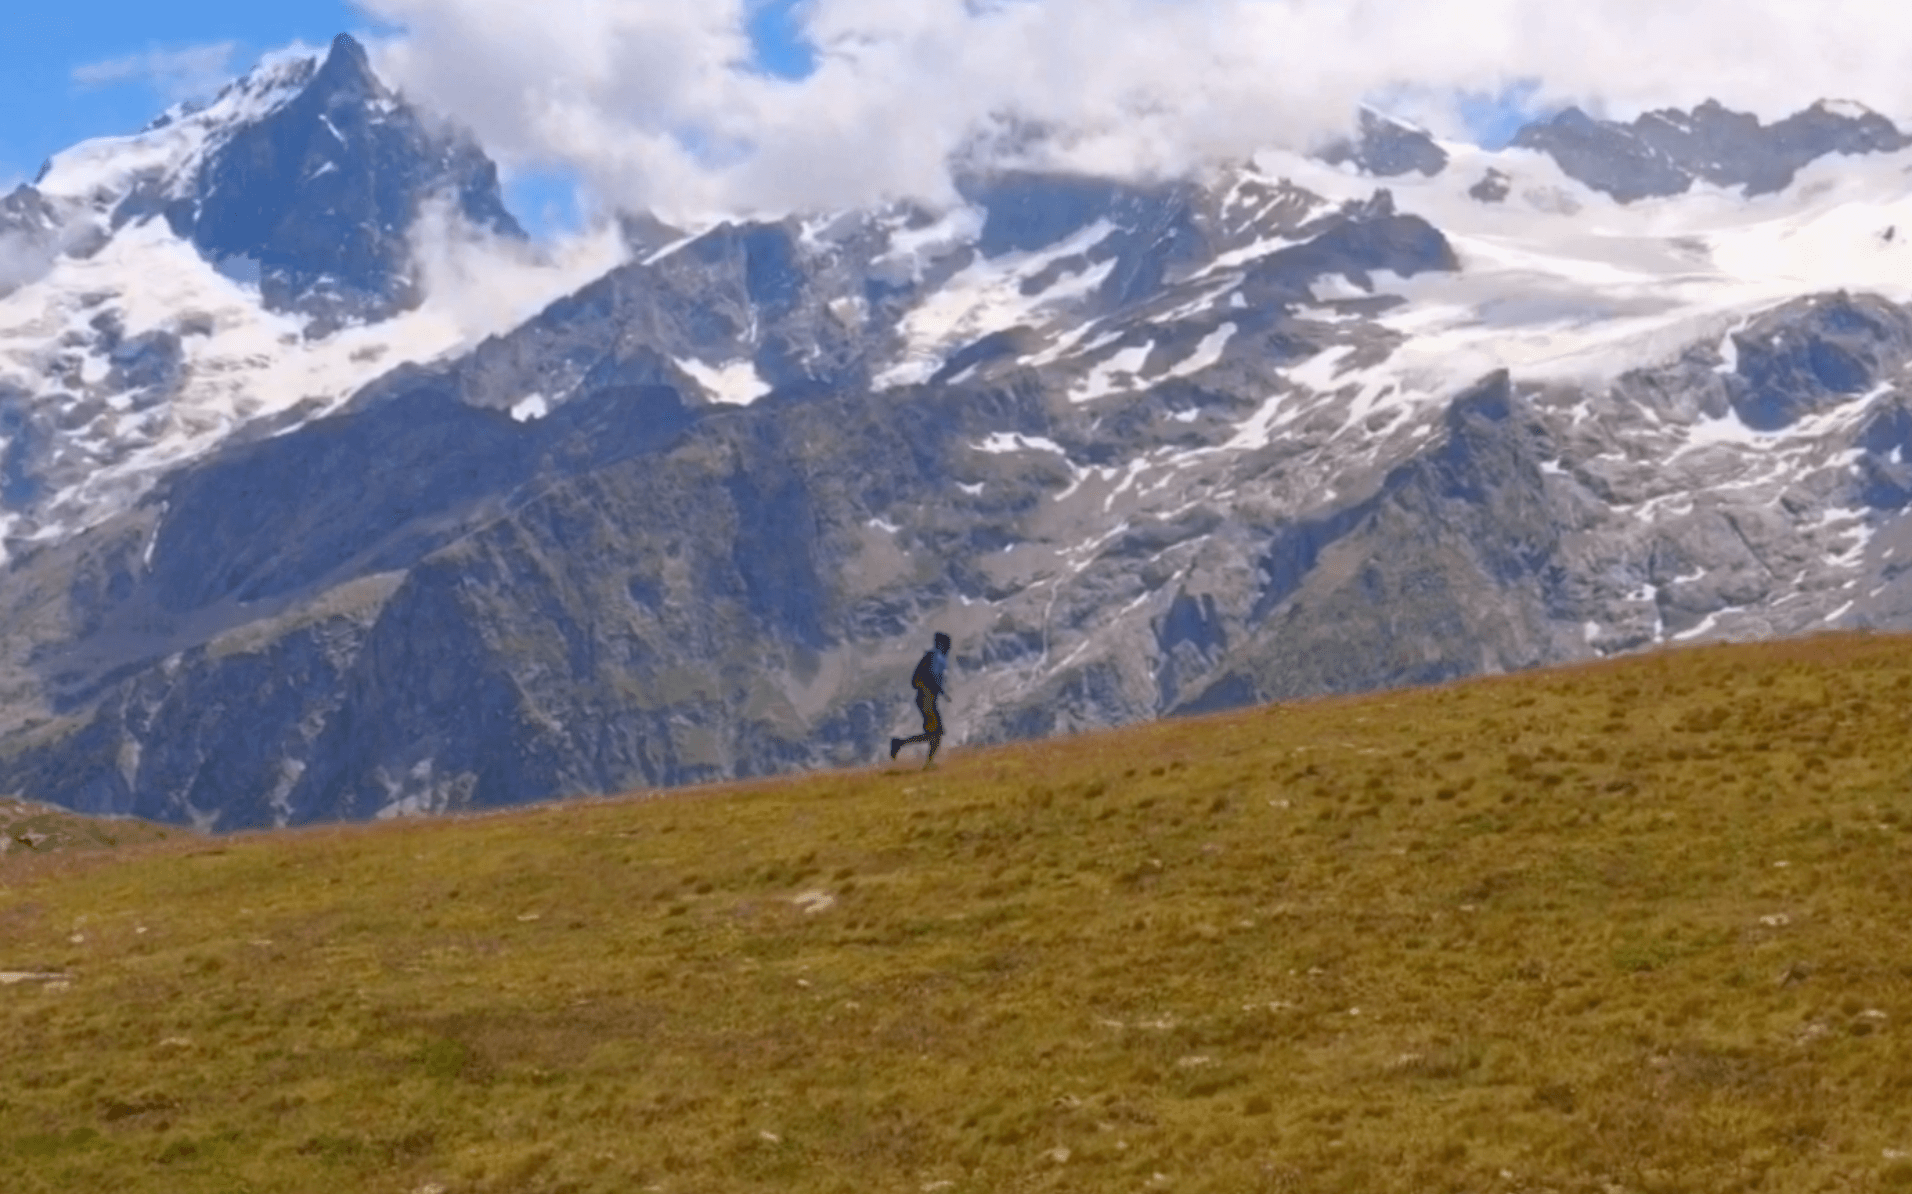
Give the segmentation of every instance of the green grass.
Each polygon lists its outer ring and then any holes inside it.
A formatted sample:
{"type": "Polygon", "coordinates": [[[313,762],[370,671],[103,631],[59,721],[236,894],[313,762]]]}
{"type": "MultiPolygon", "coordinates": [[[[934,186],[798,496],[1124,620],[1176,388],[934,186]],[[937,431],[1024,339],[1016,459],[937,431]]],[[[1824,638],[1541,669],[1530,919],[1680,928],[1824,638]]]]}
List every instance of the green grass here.
{"type": "Polygon", "coordinates": [[[1361,699],[1318,701],[1002,749],[952,752],[939,770],[838,773],[635,800],[583,802],[449,821],[156,842],[58,859],[0,856],[0,969],[67,976],[0,986],[0,1159],[8,1191],[1104,1191],[1839,1191],[1912,1189],[1912,639],[1844,635],[1786,644],[1708,648],[1361,699]]]}

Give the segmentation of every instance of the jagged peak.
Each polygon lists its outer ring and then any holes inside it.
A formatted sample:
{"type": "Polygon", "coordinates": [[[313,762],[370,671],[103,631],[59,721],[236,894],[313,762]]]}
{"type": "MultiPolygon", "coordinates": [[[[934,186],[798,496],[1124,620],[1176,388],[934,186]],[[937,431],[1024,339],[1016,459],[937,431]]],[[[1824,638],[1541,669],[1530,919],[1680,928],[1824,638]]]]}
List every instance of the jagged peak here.
{"type": "Polygon", "coordinates": [[[1563,128],[1578,128],[1591,126],[1601,123],[1579,106],[1575,105],[1568,105],[1543,122],[1536,122],[1563,128]]]}
{"type": "Polygon", "coordinates": [[[1687,110],[1668,108],[1643,112],[1629,122],[1594,118],[1574,107],[1563,110],[1549,119],[1528,124],[1512,140],[1513,146],[1549,152],[1570,176],[1625,203],[1645,197],[1679,194],[1699,180],[1720,187],[1739,187],[1747,196],[1775,192],[1788,187],[1799,169],[1826,155],[1894,152],[1912,144],[1891,120],[1857,103],[1827,98],[1771,123],[1710,98],[1687,110]]]}
{"type": "Polygon", "coordinates": [[[1337,139],[1323,149],[1319,157],[1332,164],[1353,163],[1369,174],[1385,177],[1414,172],[1429,176],[1439,173],[1447,164],[1447,155],[1427,129],[1362,103],[1357,108],[1357,130],[1354,137],[1337,139]]]}
{"type": "Polygon", "coordinates": [[[359,69],[370,72],[369,56],[363,45],[348,32],[339,32],[329,45],[327,60],[328,64],[335,60],[355,65],[359,69]]]}
{"type": "Polygon", "coordinates": [[[1394,130],[1420,136],[1432,136],[1431,131],[1424,126],[1366,103],[1357,104],[1357,127],[1364,132],[1371,129],[1394,130]]]}
{"type": "MultiPolygon", "coordinates": [[[[1636,130],[1653,123],[1669,124],[1682,129],[1728,121],[1750,124],[1755,129],[1763,130],[1785,121],[1765,122],[1755,114],[1731,107],[1716,98],[1707,98],[1690,108],[1670,106],[1645,111],[1629,122],[1595,117],[1577,105],[1570,105],[1545,118],[1529,122],[1520,132],[1544,128],[1577,129],[1601,127],[1617,130],[1636,130]]],[[[1794,119],[1811,114],[1828,116],[1847,122],[1880,122],[1894,124],[1889,118],[1859,101],[1839,98],[1823,98],[1783,119],[1794,119]]]]}
{"type": "Polygon", "coordinates": [[[333,40],[310,85],[313,90],[384,96],[386,89],[374,71],[365,48],[350,33],[340,33],[333,40]]]}

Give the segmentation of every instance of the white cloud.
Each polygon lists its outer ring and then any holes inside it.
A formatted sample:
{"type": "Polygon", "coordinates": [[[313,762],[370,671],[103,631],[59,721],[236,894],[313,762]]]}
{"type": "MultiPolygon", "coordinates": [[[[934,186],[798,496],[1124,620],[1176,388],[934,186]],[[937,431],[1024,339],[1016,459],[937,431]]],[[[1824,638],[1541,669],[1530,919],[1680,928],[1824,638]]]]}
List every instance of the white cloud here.
{"type": "Polygon", "coordinates": [[[795,16],[817,53],[817,71],[797,82],[755,71],[745,24],[761,0],[357,0],[367,12],[403,31],[378,47],[379,68],[413,95],[466,121],[507,165],[575,168],[609,202],[672,214],[835,205],[901,195],[945,197],[949,155],[961,147],[1015,140],[1017,130],[1047,129],[1044,152],[1067,164],[1130,173],[1175,172],[1200,159],[1318,141],[1347,127],[1357,102],[1383,95],[1439,129],[1458,133],[1457,94],[1496,94],[1537,79],[1527,98],[1537,109],[1573,102],[1619,115],[1712,97],[1772,119],[1827,95],[1857,98],[1891,114],[1912,111],[1912,72],[1904,71],[1901,47],[1912,40],[1912,7],[1862,0],[1440,0],[805,0],[795,16]]]}
{"type": "Polygon", "coordinates": [[[20,286],[36,280],[48,271],[57,256],[58,248],[45,239],[12,232],[0,232],[0,297],[20,286]]]}
{"type": "Polygon", "coordinates": [[[83,222],[61,223],[57,217],[42,220],[29,213],[8,218],[8,213],[0,208],[0,297],[38,280],[52,270],[60,256],[88,239],[91,228],[83,222]]]}
{"type": "Polygon", "coordinates": [[[426,202],[410,233],[413,258],[430,312],[458,327],[462,343],[473,344],[522,324],[550,303],[577,290],[623,263],[629,252],[615,222],[604,219],[591,228],[539,244],[498,236],[458,218],[451,201],[443,197],[426,202]]]}
{"type": "Polygon", "coordinates": [[[170,50],[154,48],[140,53],[79,65],[71,71],[72,80],[81,87],[94,88],[129,82],[148,83],[170,103],[207,94],[229,79],[236,43],[231,40],[170,50]]]}

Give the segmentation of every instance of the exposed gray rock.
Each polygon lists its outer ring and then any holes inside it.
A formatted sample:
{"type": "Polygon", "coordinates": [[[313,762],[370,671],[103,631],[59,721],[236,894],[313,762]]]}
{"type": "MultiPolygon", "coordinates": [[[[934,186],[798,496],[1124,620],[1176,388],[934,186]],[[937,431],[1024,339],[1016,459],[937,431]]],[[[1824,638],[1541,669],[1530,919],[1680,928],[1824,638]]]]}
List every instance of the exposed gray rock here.
{"type": "Polygon", "coordinates": [[[1261,563],[1261,615],[1245,640],[1200,692],[1174,708],[1180,712],[1198,712],[1269,699],[1445,680],[1479,671],[1512,670],[1556,656],[1560,645],[1549,592],[1560,541],[1559,521],[1539,467],[1548,447],[1530,412],[1512,398],[1510,378],[1502,372],[1455,399],[1446,414],[1444,443],[1390,472],[1372,497],[1279,534],[1261,563]]]}
{"type": "Polygon", "coordinates": [[[1768,126],[1749,114],[1733,112],[1710,100],[1689,113],[1673,109],[1651,111],[1626,124],[1597,120],[1572,106],[1545,122],[1524,126],[1511,144],[1549,153],[1568,175],[1623,202],[1682,193],[1700,178],[1722,187],[1740,187],[1750,196],[1786,188],[1800,168],[1826,155],[1893,152],[1912,143],[1890,120],[1874,112],[1823,102],[1768,126]]]}
{"type": "Polygon", "coordinates": [[[1873,296],[1852,296],[1843,292],[1799,301],[1772,311],[1732,337],[1737,348],[1737,364],[1729,384],[1732,405],[1746,425],[1765,432],[1787,427],[1802,417],[1844,403],[1896,372],[1912,354],[1912,316],[1900,307],[1873,296]]]}
{"type": "Polygon", "coordinates": [[[1692,185],[1693,176],[1662,147],[1642,138],[1629,126],[1595,120],[1576,107],[1570,107],[1543,124],[1533,124],[1522,128],[1512,141],[1513,146],[1543,151],[1552,156],[1566,174],[1623,202],[1682,193],[1692,185]]]}
{"type": "Polygon", "coordinates": [[[1889,119],[1871,111],[1838,110],[1823,101],[1766,127],[1751,115],[1733,112],[1710,100],[1686,114],[1676,110],[1650,112],[1633,122],[1636,136],[1659,149],[1698,177],[1723,187],[1743,187],[1748,196],[1784,190],[1801,167],[1828,154],[1854,155],[1892,152],[1912,144],[1889,119]]]}
{"type": "Polygon", "coordinates": [[[1448,155],[1426,131],[1408,126],[1364,107],[1360,112],[1358,130],[1355,139],[1336,141],[1321,153],[1323,159],[1334,164],[1352,162],[1366,172],[1379,177],[1392,177],[1415,172],[1431,177],[1440,173],[1447,165],[1448,155]]]}
{"type": "Polygon", "coordinates": [[[1386,271],[1404,277],[1459,268],[1453,251],[1439,231],[1420,217],[1396,213],[1390,193],[1383,189],[1366,202],[1349,206],[1334,216],[1310,225],[1303,231],[1315,233],[1309,240],[1263,257],[1249,273],[1242,293],[1257,304],[1292,303],[1311,296],[1311,282],[1337,273],[1363,289],[1372,290],[1372,273],[1386,271]]]}
{"type": "Polygon", "coordinates": [[[30,731],[9,741],[4,765],[15,789],[59,792],[61,804],[89,814],[124,815],[217,828],[282,824],[298,818],[288,796],[312,757],[316,733],[339,712],[349,665],[361,650],[380,585],[356,586],[371,604],[351,609],[348,592],[328,594],[319,607],[281,619],[260,619],[206,644],[163,659],[116,684],[93,706],[86,724],[72,733],[30,731]]]}
{"type": "MultiPolygon", "coordinates": [[[[1245,170],[1146,186],[1027,172],[966,177],[969,217],[899,205],[826,217],[721,225],[689,238],[649,221],[627,221],[632,261],[463,357],[388,373],[331,416],[237,436],[86,535],[25,537],[0,583],[0,791],[220,828],[433,812],[869,761],[907,713],[907,670],[933,629],[957,637],[952,720],[962,743],[1051,734],[1284,697],[1432,681],[1704,638],[1912,621],[1912,583],[1888,553],[1912,549],[1895,518],[1912,497],[1909,316],[1876,296],[1832,294],[1777,305],[1725,333],[1720,325],[1609,383],[1532,382],[1515,370],[1424,393],[1379,380],[1408,336],[1391,283],[1458,268],[1446,236],[1387,194],[1337,203],[1245,170]]],[[[119,371],[113,392],[54,405],[0,392],[0,435],[27,455],[166,387],[185,333],[131,336],[104,309],[86,331],[119,371]]],[[[42,483],[0,455],[0,490],[42,483]]],[[[1673,158],[1636,137],[1643,169],[1673,158]]]]}
{"type": "Polygon", "coordinates": [[[1505,172],[1495,168],[1489,168],[1481,178],[1469,188],[1468,194],[1473,198],[1484,203],[1499,203],[1504,201],[1510,192],[1509,177],[1505,172]]]}

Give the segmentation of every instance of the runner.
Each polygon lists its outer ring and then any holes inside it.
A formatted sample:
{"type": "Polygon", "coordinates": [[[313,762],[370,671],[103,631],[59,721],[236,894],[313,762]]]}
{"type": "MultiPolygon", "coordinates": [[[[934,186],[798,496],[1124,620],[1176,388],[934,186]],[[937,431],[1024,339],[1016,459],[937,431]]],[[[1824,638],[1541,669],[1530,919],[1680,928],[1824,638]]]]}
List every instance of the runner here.
{"type": "Polygon", "coordinates": [[[912,683],[916,691],[916,703],[923,720],[923,732],[908,738],[892,738],[890,742],[890,758],[895,759],[902,747],[925,741],[929,747],[925,770],[932,766],[943,735],[943,725],[936,701],[949,695],[944,685],[948,654],[952,643],[949,635],[939,632],[933,637],[933,649],[925,653],[912,676],[912,683]]]}

